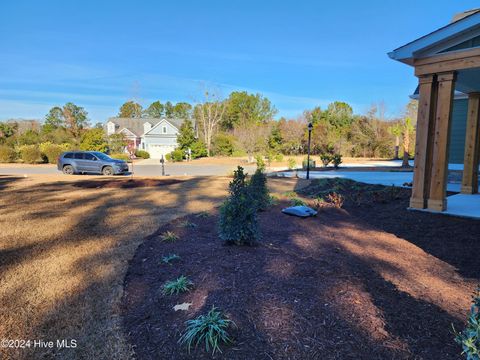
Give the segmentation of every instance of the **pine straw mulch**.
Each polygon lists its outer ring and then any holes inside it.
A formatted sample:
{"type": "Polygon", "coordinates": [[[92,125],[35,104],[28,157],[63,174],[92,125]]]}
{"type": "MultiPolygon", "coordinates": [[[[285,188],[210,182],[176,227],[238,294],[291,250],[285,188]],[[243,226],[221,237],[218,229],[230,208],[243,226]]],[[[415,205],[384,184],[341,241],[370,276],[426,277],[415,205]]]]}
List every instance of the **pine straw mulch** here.
{"type": "Polygon", "coordinates": [[[302,190],[301,197],[310,204],[320,206],[320,213],[314,218],[302,219],[281,214],[281,209],[289,205],[288,194],[260,216],[263,241],[256,247],[225,246],[217,237],[218,214],[214,211],[206,216],[190,215],[160,228],[143,242],[131,263],[125,281],[125,295],[123,305],[124,327],[139,359],[207,359],[213,357],[200,347],[189,352],[178,343],[185,321],[205,313],[214,305],[237,324],[230,329],[235,343],[221,347],[223,352],[212,356],[218,359],[459,359],[460,348],[453,340],[451,325],[462,328],[470,302],[470,296],[480,276],[477,258],[480,248],[477,238],[480,228],[480,222],[406,210],[410,193],[408,189],[367,185],[344,180],[319,180],[302,190]],[[185,274],[195,283],[194,289],[187,293],[173,296],[162,296],[161,289],[165,281],[174,279],[185,274]],[[342,210],[315,200],[332,192],[342,194],[345,200],[342,210]],[[161,242],[161,235],[166,231],[174,231],[180,238],[174,243],[161,242]],[[172,253],[179,255],[182,259],[173,265],[162,264],[161,257],[172,253]],[[188,311],[173,311],[173,306],[184,302],[193,303],[188,311]]]}

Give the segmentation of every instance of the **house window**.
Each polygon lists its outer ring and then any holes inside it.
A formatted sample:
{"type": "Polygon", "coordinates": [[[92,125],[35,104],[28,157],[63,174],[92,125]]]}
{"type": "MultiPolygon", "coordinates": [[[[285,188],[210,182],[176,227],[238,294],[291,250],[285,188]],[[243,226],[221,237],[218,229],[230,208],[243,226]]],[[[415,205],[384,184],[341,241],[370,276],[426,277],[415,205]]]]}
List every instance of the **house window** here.
{"type": "Polygon", "coordinates": [[[163,126],[162,130],[164,135],[165,134],[167,133],[167,127],[165,126],[163,126]]]}

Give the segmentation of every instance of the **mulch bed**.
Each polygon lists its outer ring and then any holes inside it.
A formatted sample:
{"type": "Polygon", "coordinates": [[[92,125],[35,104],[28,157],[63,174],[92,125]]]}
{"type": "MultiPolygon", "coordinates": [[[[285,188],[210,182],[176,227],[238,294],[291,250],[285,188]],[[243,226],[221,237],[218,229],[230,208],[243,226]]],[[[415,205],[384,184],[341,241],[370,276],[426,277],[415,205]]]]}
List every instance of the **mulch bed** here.
{"type": "Polygon", "coordinates": [[[236,323],[230,331],[235,343],[222,346],[222,352],[212,356],[218,359],[460,359],[460,348],[453,340],[451,325],[462,328],[475,282],[480,278],[478,261],[480,221],[450,218],[439,215],[406,211],[410,190],[334,180],[315,182],[301,193],[302,197],[313,204],[315,198],[334,191],[343,195],[345,201],[343,210],[323,205],[317,217],[302,219],[281,214],[280,210],[289,204],[285,198],[260,216],[263,241],[256,247],[225,246],[217,237],[218,213],[212,212],[207,217],[194,215],[180,219],[160,228],[142,243],[132,261],[125,279],[125,294],[123,302],[124,327],[138,359],[209,359],[213,357],[200,347],[189,352],[177,342],[187,320],[207,312],[214,304],[236,323]],[[164,297],[161,292],[164,282],[186,274],[194,283],[194,289],[185,294],[164,297]],[[173,243],[161,242],[161,235],[166,231],[174,231],[180,239],[173,243]],[[182,256],[174,265],[161,264],[162,257],[172,253],[182,256]],[[193,303],[188,311],[173,311],[173,306],[186,302],[193,303]]]}
{"type": "Polygon", "coordinates": [[[75,182],[72,186],[83,188],[121,188],[123,189],[127,188],[148,187],[154,187],[171,185],[183,182],[186,180],[172,179],[110,179],[108,180],[86,180],[75,182]]]}

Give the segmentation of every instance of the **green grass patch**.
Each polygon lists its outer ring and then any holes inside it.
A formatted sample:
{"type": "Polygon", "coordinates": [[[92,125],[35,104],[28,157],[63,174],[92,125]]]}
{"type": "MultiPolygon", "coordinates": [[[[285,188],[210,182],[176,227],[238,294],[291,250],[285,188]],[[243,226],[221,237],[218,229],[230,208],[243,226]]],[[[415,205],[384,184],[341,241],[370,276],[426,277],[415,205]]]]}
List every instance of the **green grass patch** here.
{"type": "Polygon", "coordinates": [[[165,295],[172,295],[181,293],[189,291],[193,286],[193,282],[188,279],[188,278],[184,276],[181,276],[175,280],[169,281],[166,282],[163,286],[162,293],[165,295]]]}

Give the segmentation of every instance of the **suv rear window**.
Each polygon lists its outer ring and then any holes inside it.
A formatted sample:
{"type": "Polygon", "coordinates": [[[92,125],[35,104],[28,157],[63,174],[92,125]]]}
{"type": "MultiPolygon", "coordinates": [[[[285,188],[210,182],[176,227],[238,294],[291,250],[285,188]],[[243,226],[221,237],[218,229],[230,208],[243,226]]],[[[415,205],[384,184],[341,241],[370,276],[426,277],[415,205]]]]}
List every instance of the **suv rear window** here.
{"type": "Polygon", "coordinates": [[[64,156],[64,158],[73,158],[73,153],[66,153],[64,156]]]}
{"type": "Polygon", "coordinates": [[[85,154],[82,153],[75,153],[74,156],[75,159],[83,159],[83,155],[85,154]]]}

